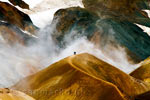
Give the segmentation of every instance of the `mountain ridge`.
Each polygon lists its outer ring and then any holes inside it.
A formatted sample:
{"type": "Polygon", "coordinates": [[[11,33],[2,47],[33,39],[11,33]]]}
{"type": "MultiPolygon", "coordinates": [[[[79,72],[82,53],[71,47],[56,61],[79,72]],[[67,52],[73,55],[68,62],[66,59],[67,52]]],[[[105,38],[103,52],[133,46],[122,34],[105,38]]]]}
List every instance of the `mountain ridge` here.
{"type": "MultiPolygon", "coordinates": [[[[87,90],[84,90],[82,86],[84,86],[87,88],[92,87],[97,89],[99,85],[100,90],[95,91],[97,95],[97,96],[92,97],[90,98],[96,98],[93,100],[101,100],[97,98],[97,97],[99,93],[99,96],[102,96],[103,100],[108,100],[110,99],[112,95],[115,96],[113,100],[118,100],[117,97],[116,98],[117,94],[120,98],[119,100],[131,100],[137,96],[144,93],[148,92],[150,89],[150,84],[144,82],[133,78],[120,70],[108,64],[89,54],[85,53],[84,54],[80,54],[71,56],[53,64],[49,67],[37,73],[22,80],[12,87],[14,89],[27,92],[24,92],[38,100],[45,100],[46,98],[53,99],[59,98],[59,100],[65,100],[60,98],[61,97],[63,98],[67,95],[62,95],[58,93],[58,95],[54,94],[42,94],[41,91],[46,91],[49,93],[51,91],[56,91],[60,89],[62,89],[64,94],[66,91],[77,89],[78,86],[81,88],[82,92],[87,93],[87,90]],[[103,91],[105,91],[105,93],[109,93],[111,91],[116,91],[114,95],[112,93],[110,97],[106,98],[102,92],[103,91]],[[93,83],[89,81],[92,80],[96,80],[93,82],[97,81],[93,87],[93,83]],[[103,90],[101,86],[105,85],[105,89],[103,90]],[[32,94],[27,91],[33,91],[33,94],[32,94]],[[24,87],[21,86],[23,85],[24,87]]],[[[76,98],[75,100],[78,98],[77,96],[72,94],[73,95],[69,94],[68,100],[70,96],[70,99],[72,100],[71,97],[76,98]]],[[[87,96],[85,95],[84,95],[82,100],[86,100],[87,96]]],[[[88,90],[90,91],[94,91],[95,90],[88,90]]],[[[88,100],[92,100],[94,99],[90,99],[88,100]]]]}

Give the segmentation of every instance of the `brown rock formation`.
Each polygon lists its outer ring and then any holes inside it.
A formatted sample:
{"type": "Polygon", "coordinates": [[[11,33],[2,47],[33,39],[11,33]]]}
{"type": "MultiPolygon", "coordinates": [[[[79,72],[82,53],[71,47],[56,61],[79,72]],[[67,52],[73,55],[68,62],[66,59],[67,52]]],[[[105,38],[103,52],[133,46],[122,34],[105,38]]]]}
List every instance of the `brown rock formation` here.
{"type": "Polygon", "coordinates": [[[28,31],[32,33],[34,32],[36,28],[33,24],[29,16],[26,14],[18,10],[18,9],[11,5],[5,2],[0,2],[0,20],[5,21],[11,24],[13,24],[17,26],[23,30],[28,31]]]}
{"type": "Polygon", "coordinates": [[[32,38],[30,35],[28,35],[21,30],[21,29],[14,25],[12,25],[8,23],[4,22],[0,22],[0,35],[1,39],[0,37],[0,42],[5,44],[8,45],[8,44],[11,45],[18,43],[24,45],[28,42],[26,41],[32,38]]]}
{"type": "Polygon", "coordinates": [[[9,0],[13,5],[18,6],[25,9],[29,9],[29,5],[27,4],[22,0],[9,0]]]}
{"type": "Polygon", "coordinates": [[[65,99],[74,100],[133,100],[136,96],[144,93],[150,90],[150,85],[141,81],[137,80],[114,67],[89,54],[78,54],[80,55],[75,55],[64,59],[39,72],[22,80],[17,84],[12,88],[14,88],[21,91],[26,91],[26,93],[32,96],[38,100],[67,100],[65,99]],[[32,93],[28,92],[32,90],[32,93]]]}
{"type": "MultiPolygon", "coordinates": [[[[104,9],[105,7],[105,9],[108,8],[112,10],[130,10],[127,12],[133,12],[134,9],[138,9],[137,1],[138,2],[143,1],[141,0],[131,0],[133,1],[129,0],[106,0],[108,1],[104,0],[95,0],[93,3],[92,0],[82,0],[85,7],[88,8],[94,7],[93,4],[94,5],[98,5],[96,6],[95,7],[100,8],[104,9]]],[[[124,14],[126,11],[123,11],[124,14]]]]}
{"type": "Polygon", "coordinates": [[[148,20],[148,15],[142,10],[149,9],[150,9],[149,4],[148,5],[149,1],[150,0],[93,0],[95,1],[91,0],[82,0],[83,3],[86,9],[87,9],[98,14],[99,16],[103,16],[105,18],[116,18],[122,20],[128,20],[134,23],[136,23],[150,27],[150,25],[148,24],[144,24],[147,22],[145,21],[150,22],[149,18],[148,20]],[[105,13],[105,17],[104,15],[105,13]],[[144,18],[141,18],[142,17],[144,18]]]}

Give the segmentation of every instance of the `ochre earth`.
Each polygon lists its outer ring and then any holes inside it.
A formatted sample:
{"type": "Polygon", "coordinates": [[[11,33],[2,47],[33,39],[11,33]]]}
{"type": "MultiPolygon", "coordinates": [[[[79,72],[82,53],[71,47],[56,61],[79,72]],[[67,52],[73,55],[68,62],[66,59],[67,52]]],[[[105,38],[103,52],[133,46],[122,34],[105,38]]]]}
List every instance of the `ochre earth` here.
{"type": "Polygon", "coordinates": [[[131,73],[130,75],[136,78],[144,81],[150,83],[150,58],[149,58],[145,60],[140,67],[131,73]]]}
{"type": "Polygon", "coordinates": [[[21,92],[13,90],[7,89],[0,89],[0,100],[36,100],[31,97],[21,92]]]}
{"type": "Polygon", "coordinates": [[[134,100],[134,98],[138,95],[148,92],[150,90],[150,86],[149,84],[142,81],[136,79],[130,76],[116,68],[89,54],[84,54],[74,55],[64,59],[58,62],[39,72],[22,80],[14,86],[12,87],[15,89],[22,91],[26,91],[26,93],[38,100],[91,100],[134,100]],[[31,91],[33,92],[28,92],[31,91]]]}

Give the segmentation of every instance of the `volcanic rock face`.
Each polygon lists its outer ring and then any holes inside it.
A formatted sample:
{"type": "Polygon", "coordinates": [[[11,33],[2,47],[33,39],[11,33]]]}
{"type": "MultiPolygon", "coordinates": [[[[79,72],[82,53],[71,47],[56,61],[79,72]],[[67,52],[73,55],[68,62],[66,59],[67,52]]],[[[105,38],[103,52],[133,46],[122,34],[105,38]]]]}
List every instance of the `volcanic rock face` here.
{"type": "Polygon", "coordinates": [[[4,2],[0,2],[0,20],[5,21],[9,23],[17,26],[23,30],[28,31],[33,33],[33,32],[36,28],[33,24],[29,16],[24,13],[20,11],[16,8],[13,6],[9,4],[4,2]]]}
{"type": "Polygon", "coordinates": [[[22,44],[26,44],[29,39],[34,38],[30,35],[25,33],[27,33],[34,34],[37,28],[38,27],[34,26],[29,16],[24,13],[20,11],[16,8],[13,6],[9,4],[4,2],[0,2],[0,38],[1,36],[0,40],[1,40],[0,42],[2,42],[6,44],[14,44],[18,43],[22,44]]]}
{"type": "Polygon", "coordinates": [[[150,54],[150,46],[149,48],[150,42],[150,37],[140,28],[131,21],[125,20],[121,20],[119,19],[120,17],[117,19],[109,17],[102,17],[108,15],[104,13],[103,16],[99,16],[93,12],[89,11],[89,10],[77,7],[74,8],[62,9],[56,12],[55,15],[52,25],[54,25],[54,23],[58,23],[56,25],[56,29],[53,36],[59,42],[57,43],[61,43],[60,46],[63,46],[71,40],[67,40],[68,38],[75,39],[85,36],[86,37],[98,46],[102,51],[106,51],[110,49],[109,47],[112,46],[115,48],[122,47],[127,51],[129,58],[135,62],[141,61],[147,58],[150,54]]]}
{"type": "Polygon", "coordinates": [[[28,96],[23,93],[13,90],[5,89],[0,89],[0,100],[36,100],[32,98],[33,97],[28,96]]]}
{"type": "Polygon", "coordinates": [[[149,4],[149,0],[131,0],[133,1],[129,0],[94,0],[96,1],[90,0],[82,0],[85,7],[87,9],[93,12],[94,12],[100,16],[104,18],[113,18],[119,20],[117,19],[122,20],[127,20],[133,23],[136,23],[150,27],[150,23],[149,25],[150,20],[147,15],[143,10],[150,9],[149,4]]]}
{"type": "Polygon", "coordinates": [[[1,42],[0,40],[1,43],[5,43],[7,46],[8,44],[11,45],[18,43],[19,43],[23,45],[27,44],[27,42],[30,38],[31,39],[33,38],[31,36],[24,33],[21,29],[14,25],[10,24],[6,22],[0,22],[0,35],[1,39],[0,37],[1,42]]]}
{"type": "Polygon", "coordinates": [[[18,6],[25,9],[29,9],[29,5],[27,4],[22,0],[9,0],[13,5],[18,6]]]}
{"type": "Polygon", "coordinates": [[[65,99],[74,100],[126,100],[130,100],[134,99],[135,96],[148,92],[150,89],[150,84],[140,81],[128,75],[116,68],[102,61],[91,55],[87,54],[81,54],[79,55],[71,56],[60,61],[37,73],[22,80],[17,84],[12,88],[14,88],[21,91],[26,91],[26,93],[32,96],[38,100],[67,100],[65,99]],[[27,91],[32,91],[32,93],[31,93],[27,91]]]}

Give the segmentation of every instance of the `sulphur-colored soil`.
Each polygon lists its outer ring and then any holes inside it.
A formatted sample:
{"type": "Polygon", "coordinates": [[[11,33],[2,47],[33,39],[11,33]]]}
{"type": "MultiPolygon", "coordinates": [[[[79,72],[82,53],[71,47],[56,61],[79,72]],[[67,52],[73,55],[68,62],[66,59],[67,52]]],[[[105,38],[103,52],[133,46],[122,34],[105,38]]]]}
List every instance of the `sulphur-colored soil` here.
{"type": "Polygon", "coordinates": [[[5,89],[0,89],[0,100],[36,100],[34,99],[29,96],[28,96],[25,94],[24,93],[13,90],[5,89]]]}
{"type": "Polygon", "coordinates": [[[142,66],[137,69],[130,74],[132,76],[136,78],[144,81],[150,83],[150,58],[146,59],[142,64],[142,66]]]}
{"type": "Polygon", "coordinates": [[[149,84],[142,81],[140,81],[130,76],[118,69],[89,54],[84,54],[74,55],[64,59],[58,62],[39,72],[33,75],[22,80],[17,84],[12,88],[14,88],[21,91],[27,91],[25,92],[38,100],[133,100],[136,95],[142,94],[150,90],[150,88],[149,84]]]}

